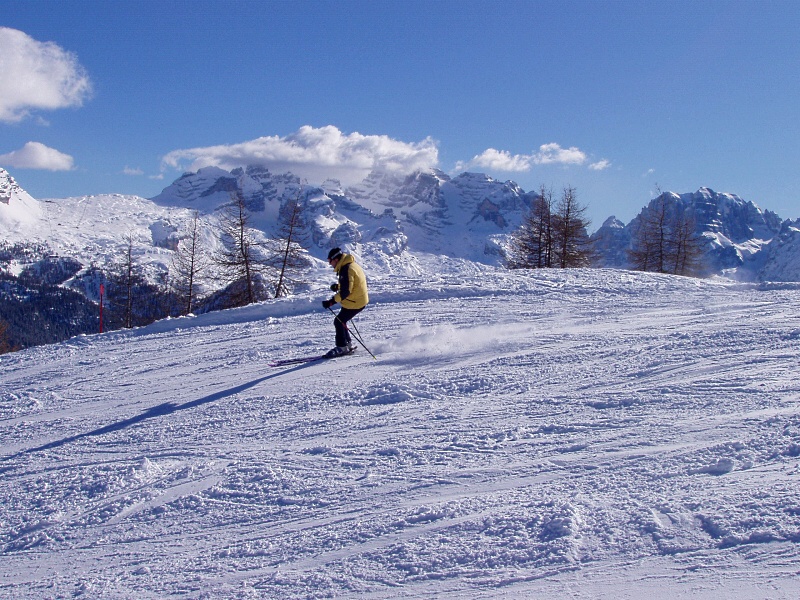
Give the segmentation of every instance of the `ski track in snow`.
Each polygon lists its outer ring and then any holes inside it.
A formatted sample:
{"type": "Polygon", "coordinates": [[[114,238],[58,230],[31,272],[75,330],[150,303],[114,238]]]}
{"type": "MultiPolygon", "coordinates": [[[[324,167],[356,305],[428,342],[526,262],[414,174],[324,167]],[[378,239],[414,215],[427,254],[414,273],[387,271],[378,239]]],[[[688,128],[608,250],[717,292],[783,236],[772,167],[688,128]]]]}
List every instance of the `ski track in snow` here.
{"type": "Polygon", "coordinates": [[[334,333],[330,317],[311,296],[161,323],[137,330],[84,337],[0,357],[0,553],[0,598],[305,598],[344,597],[795,598],[800,596],[800,386],[795,373],[800,359],[800,285],[746,285],[608,270],[513,272],[472,268],[428,278],[371,277],[375,301],[355,322],[378,361],[361,349],[352,357],[271,368],[276,358],[312,355],[328,349],[334,333]]]}

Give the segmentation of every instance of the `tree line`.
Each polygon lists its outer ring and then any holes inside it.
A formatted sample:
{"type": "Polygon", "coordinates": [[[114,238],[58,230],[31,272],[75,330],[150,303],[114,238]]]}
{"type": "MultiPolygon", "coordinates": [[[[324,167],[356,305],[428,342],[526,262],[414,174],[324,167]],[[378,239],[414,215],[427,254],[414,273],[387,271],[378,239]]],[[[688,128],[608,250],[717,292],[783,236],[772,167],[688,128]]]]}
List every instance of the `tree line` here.
{"type": "Polygon", "coordinates": [[[578,201],[575,188],[565,187],[557,201],[553,196],[553,191],[542,186],[539,195],[534,198],[529,213],[525,216],[521,225],[511,236],[509,249],[506,259],[506,266],[512,269],[529,268],[570,268],[591,266],[593,260],[593,253],[588,231],[589,222],[585,217],[587,207],[578,201]]]}
{"type": "MultiPolygon", "coordinates": [[[[85,290],[102,302],[103,331],[146,325],[160,319],[241,306],[270,298],[286,296],[303,283],[302,273],[311,264],[305,253],[307,228],[299,195],[281,208],[277,233],[269,238],[251,226],[251,215],[241,194],[235,192],[220,216],[219,251],[209,252],[202,240],[200,216],[196,211],[183,238],[177,241],[169,271],[148,279],[144,266],[137,261],[133,236],[129,233],[122,253],[114,263],[103,268],[92,264],[80,277],[85,290]],[[99,290],[102,284],[104,292],[101,299],[99,290]],[[203,293],[209,287],[215,291],[203,293]]],[[[24,244],[0,247],[0,259],[24,258],[35,262],[18,276],[0,272],[0,353],[63,340],[75,335],[99,332],[99,304],[80,293],[60,285],[78,273],[83,265],[71,259],[50,257],[48,248],[24,244]]]]}
{"type": "Polygon", "coordinates": [[[636,270],[692,276],[702,272],[703,237],[697,233],[694,213],[681,204],[669,201],[669,194],[662,193],[643,210],[633,224],[631,245],[628,255],[631,267],[636,270]]]}
{"type": "MultiPolygon", "coordinates": [[[[598,257],[588,233],[589,222],[585,217],[587,207],[578,201],[575,187],[565,187],[558,199],[554,199],[552,190],[542,185],[520,227],[511,234],[505,265],[510,269],[569,268],[595,266],[598,257]]],[[[635,218],[631,228],[631,240],[627,255],[630,267],[635,270],[691,276],[700,274],[703,268],[704,240],[697,230],[693,212],[687,207],[671,201],[668,194],[660,194],[635,218]]]]}
{"type": "MultiPolygon", "coordinates": [[[[81,275],[84,287],[96,298],[101,282],[105,288],[103,320],[104,329],[109,330],[146,325],[159,319],[241,306],[273,297],[286,296],[302,283],[302,273],[310,264],[305,251],[308,227],[299,195],[281,208],[277,233],[269,238],[251,225],[251,216],[241,192],[234,192],[220,216],[219,251],[209,252],[201,237],[200,214],[195,213],[183,237],[176,243],[169,271],[148,279],[143,266],[136,261],[133,238],[130,234],[119,261],[109,267],[91,266],[81,275]]],[[[32,244],[0,244],[0,262],[23,258],[34,263],[17,277],[0,271],[0,353],[98,331],[98,305],[83,294],[59,286],[84,268],[74,259],[49,257],[49,249],[32,244]]],[[[598,259],[588,232],[587,207],[579,202],[575,188],[565,187],[557,199],[552,190],[542,185],[520,227],[511,234],[506,256],[506,267],[515,269],[592,267],[598,259]]],[[[631,242],[627,252],[631,269],[692,276],[702,271],[703,239],[697,232],[692,210],[662,194],[643,209],[631,225],[631,242]]]]}
{"type": "Polygon", "coordinates": [[[238,307],[271,298],[286,296],[302,282],[301,273],[311,264],[307,257],[304,234],[306,227],[299,195],[284,205],[279,216],[279,228],[275,235],[266,237],[251,225],[251,214],[241,193],[232,193],[231,202],[221,210],[219,225],[219,250],[210,254],[202,242],[200,216],[195,212],[184,237],[177,242],[169,270],[157,284],[149,283],[141,266],[136,263],[133,254],[133,240],[129,238],[125,257],[109,275],[106,286],[110,309],[111,327],[130,327],[144,324],[160,318],[238,307]],[[209,287],[216,290],[204,295],[203,290],[209,287]]]}

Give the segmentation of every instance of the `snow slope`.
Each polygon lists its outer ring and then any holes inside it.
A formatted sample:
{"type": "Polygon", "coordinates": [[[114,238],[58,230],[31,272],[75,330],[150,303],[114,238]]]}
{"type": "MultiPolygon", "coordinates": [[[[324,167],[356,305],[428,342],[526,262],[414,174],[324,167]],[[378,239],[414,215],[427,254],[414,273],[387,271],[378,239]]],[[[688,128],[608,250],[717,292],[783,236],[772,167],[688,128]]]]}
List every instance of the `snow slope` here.
{"type": "Polygon", "coordinates": [[[800,594],[800,385],[795,374],[800,357],[800,285],[745,285],[612,270],[512,272],[421,256],[428,277],[371,275],[373,304],[355,320],[377,361],[364,352],[331,361],[280,368],[270,367],[272,359],[318,353],[332,342],[331,316],[318,305],[322,293],[161,323],[137,330],[84,337],[0,357],[0,597],[7,598],[628,598],[797,598],[800,594]]]}
{"type": "MultiPolygon", "coordinates": [[[[130,244],[135,262],[142,267],[144,275],[155,283],[169,270],[178,241],[188,237],[194,213],[192,209],[158,205],[149,200],[136,196],[109,194],[105,195],[36,200],[30,198],[30,205],[36,208],[37,217],[14,229],[3,230],[0,220],[1,241],[46,243],[53,255],[75,258],[86,267],[95,266],[111,270],[123,262],[130,244]]],[[[201,215],[198,222],[200,245],[210,256],[219,246],[217,232],[219,227],[216,215],[201,215]]],[[[91,281],[74,283],[73,287],[80,289],[97,302],[97,291],[91,287],[91,281]]],[[[22,261],[12,261],[9,270],[17,273],[30,263],[23,257],[22,261]]]]}

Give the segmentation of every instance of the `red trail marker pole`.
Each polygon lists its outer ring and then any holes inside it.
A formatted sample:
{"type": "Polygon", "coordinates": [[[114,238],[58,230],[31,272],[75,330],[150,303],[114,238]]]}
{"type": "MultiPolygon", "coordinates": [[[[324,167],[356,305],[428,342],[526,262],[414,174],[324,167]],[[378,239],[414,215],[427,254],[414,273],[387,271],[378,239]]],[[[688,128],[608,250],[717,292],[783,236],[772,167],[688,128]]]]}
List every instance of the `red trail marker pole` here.
{"type": "Polygon", "coordinates": [[[100,294],[99,311],[99,332],[103,334],[103,304],[104,286],[101,282],[99,290],[100,294]]]}

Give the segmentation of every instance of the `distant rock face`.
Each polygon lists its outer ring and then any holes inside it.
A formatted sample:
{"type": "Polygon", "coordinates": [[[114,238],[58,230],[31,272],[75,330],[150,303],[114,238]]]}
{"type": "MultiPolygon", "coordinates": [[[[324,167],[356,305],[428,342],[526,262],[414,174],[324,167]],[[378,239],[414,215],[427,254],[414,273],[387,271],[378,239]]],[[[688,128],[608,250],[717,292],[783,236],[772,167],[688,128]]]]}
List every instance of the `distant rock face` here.
{"type": "Polygon", "coordinates": [[[409,250],[436,253],[488,263],[498,262],[501,258],[495,241],[497,236],[506,236],[519,226],[537,195],[523,192],[514,182],[500,182],[483,174],[465,173],[453,178],[438,170],[418,172],[403,178],[373,175],[360,186],[349,188],[347,192],[354,201],[368,207],[375,212],[390,210],[398,217],[400,230],[407,236],[409,250]]]}
{"type": "Polygon", "coordinates": [[[9,173],[0,167],[0,203],[8,205],[10,202],[12,193],[12,189],[18,188],[18,186],[9,173]]]}
{"type": "Polygon", "coordinates": [[[623,222],[613,216],[608,218],[592,237],[595,251],[602,257],[603,266],[617,268],[626,268],[628,264],[628,259],[626,250],[630,247],[631,239],[631,235],[630,228],[625,226],[623,222]]]}
{"type": "Polygon", "coordinates": [[[302,202],[308,237],[320,249],[334,245],[375,243],[385,252],[401,252],[406,249],[438,253],[485,262],[496,262],[498,257],[486,240],[494,235],[507,234],[520,224],[536,194],[527,194],[512,182],[499,182],[481,174],[466,173],[452,179],[441,171],[434,170],[403,176],[375,171],[360,184],[343,190],[337,181],[328,181],[320,187],[304,185],[292,174],[275,175],[260,166],[230,171],[210,167],[182,176],[152,200],[158,204],[193,208],[210,212],[231,201],[233,195],[240,193],[258,226],[266,231],[275,227],[280,212],[286,204],[296,199],[302,202]]]}
{"type": "Polygon", "coordinates": [[[759,273],[760,279],[766,281],[800,281],[800,219],[793,221],[788,220],[784,222],[778,235],[765,246],[764,251],[763,265],[759,273]]]}
{"type": "MultiPolygon", "coordinates": [[[[240,193],[256,216],[256,224],[267,232],[275,225],[280,211],[291,199],[300,198],[306,218],[306,236],[313,242],[312,254],[321,256],[330,245],[373,245],[383,253],[396,256],[406,250],[435,253],[492,264],[502,262],[504,239],[519,226],[538,195],[525,192],[513,181],[501,182],[479,173],[465,173],[453,178],[438,170],[423,171],[404,176],[376,171],[358,185],[343,189],[338,181],[328,181],[320,187],[304,185],[292,174],[275,175],[260,166],[226,171],[212,167],[184,175],[152,201],[211,211],[230,201],[231,194],[240,193]]],[[[665,193],[660,198],[693,216],[697,232],[707,240],[706,254],[708,273],[723,273],[747,280],[791,278],[800,281],[794,242],[797,228],[783,224],[777,215],[735,195],[704,188],[685,194],[665,193]]],[[[626,225],[612,216],[592,236],[600,266],[628,269],[632,232],[642,218],[641,214],[626,225]]]]}
{"type": "Polygon", "coordinates": [[[177,206],[196,209],[203,212],[211,212],[232,201],[236,194],[240,194],[249,210],[256,212],[265,212],[269,204],[280,200],[281,192],[289,188],[295,192],[301,188],[299,179],[290,175],[273,177],[268,170],[260,167],[249,167],[245,169],[236,169],[230,172],[216,167],[206,167],[194,173],[186,173],[166,188],[158,195],[152,199],[155,203],[166,206],[177,206]]]}
{"type": "Polygon", "coordinates": [[[718,247],[726,247],[730,244],[737,246],[755,242],[767,243],[781,230],[781,219],[773,212],[761,209],[753,203],[732,194],[717,193],[707,188],[702,188],[693,194],[673,195],[680,202],[692,208],[696,216],[697,231],[707,236],[718,247]]]}
{"type": "MultiPolygon", "coordinates": [[[[780,260],[775,255],[788,253],[790,245],[785,244],[780,251],[773,243],[780,232],[787,239],[792,237],[791,227],[783,226],[778,215],[732,194],[718,193],[705,187],[693,193],[679,194],[668,192],[650,202],[648,208],[661,199],[684,212],[693,216],[697,233],[706,238],[706,261],[710,273],[724,273],[746,280],[771,279],[778,275],[776,267],[765,271],[767,260],[773,265],[793,262],[780,260]]],[[[592,237],[603,266],[629,268],[627,253],[631,246],[632,232],[643,218],[641,213],[626,225],[611,217],[592,237]]],[[[795,253],[794,262],[800,256],[795,253]]]]}

